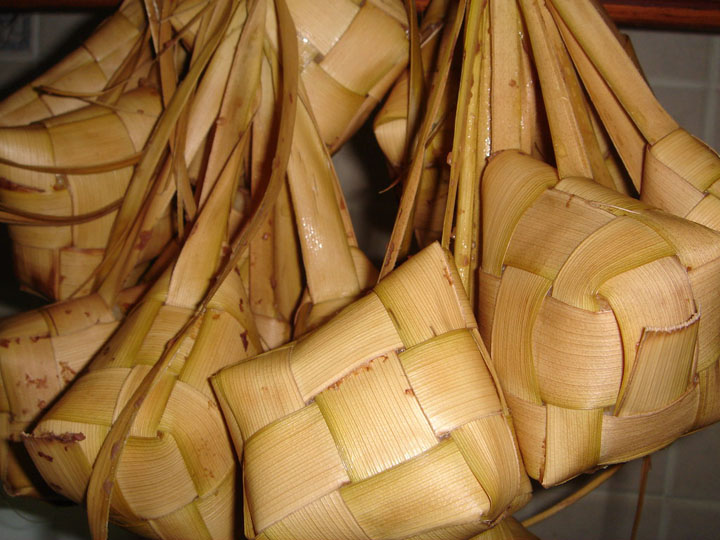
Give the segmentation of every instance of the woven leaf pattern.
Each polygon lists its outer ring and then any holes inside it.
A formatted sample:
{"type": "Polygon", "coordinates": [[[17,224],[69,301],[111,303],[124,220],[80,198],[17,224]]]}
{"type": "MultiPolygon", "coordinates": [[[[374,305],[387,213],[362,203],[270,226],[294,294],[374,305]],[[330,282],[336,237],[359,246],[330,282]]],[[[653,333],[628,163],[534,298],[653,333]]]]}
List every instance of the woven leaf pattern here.
{"type": "MultiPolygon", "coordinates": [[[[487,247],[480,292],[480,324],[517,425],[519,442],[529,475],[550,486],[600,466],[636,458],[663,447],[690,430],[706,425],[720,418],[715,375],[718,362],[716,322],[719,298],[706,281],[720,263],[720,235],[700,225],[659,212],[588,180],[573,178],[552,182],[553,168],[510,150],[491,159],[484,178],[484,204],[493,210],[486,212],[485,235],[501,239],[487,247]],[[501,186],[510,178],[518,178],[517,170],[536,180],[518,186],[518,194],[510,204],[503,198],[501,186]]],[[[715,273],[712,287],[716,290],[720,284],[715,273]]]]}
{"type": "Polygon", "coordinates": [[[244,449],[244,471],[247,502],[254,532],[268,538],[420,538],[429,531],[444,530],[448,538],[465,538],[482,530],[509,509],[523,504],[530,490],[513,437],[513,429],[493,377],[468,302],[449,254],[434,243],[379,283],[374,290],[298,341],[222,371],[212,379],[239,452],[244,449]]]}

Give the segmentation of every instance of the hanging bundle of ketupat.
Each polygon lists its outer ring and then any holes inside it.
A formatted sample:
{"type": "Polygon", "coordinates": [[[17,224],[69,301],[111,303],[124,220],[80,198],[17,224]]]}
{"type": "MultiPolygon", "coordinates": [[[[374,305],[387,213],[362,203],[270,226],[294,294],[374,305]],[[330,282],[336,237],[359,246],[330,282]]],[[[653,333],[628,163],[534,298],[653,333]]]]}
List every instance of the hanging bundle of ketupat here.
{"type": "Polygon", "coordinates": [[[150,538],[375,539],[517,539],[533,537],[509,516],[529,501],[532,477],[548,488],[587,471],[646,455],[720,418],[720,272],[719,157],[685,131],[656,103],[623,39],[592,0],[434,0],[419,16],[411,1],[196,0],[147,2],[128,0],[84,44],[44,76],[0,102],[0,215],[9,225],[18,276],[24,287],[58,302],[5,320],[0,327],[0,474],[8,494],[44,496],[51,491],[87,506],[93,538],[106,538],[109,519],[150,538]],[[401,195],[395,223],[379,273],[362,252],[330,157],[360,126],[398,79],[374,123],[401,195]]]}

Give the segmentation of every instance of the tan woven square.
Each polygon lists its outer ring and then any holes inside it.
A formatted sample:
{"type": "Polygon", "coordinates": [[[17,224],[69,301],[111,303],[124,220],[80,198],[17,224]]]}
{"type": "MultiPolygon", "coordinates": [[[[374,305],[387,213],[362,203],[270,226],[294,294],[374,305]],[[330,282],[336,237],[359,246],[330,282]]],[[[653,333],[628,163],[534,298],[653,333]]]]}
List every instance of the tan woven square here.
{"type": "Polygon", "coordinates": [[[530,487],[521,465],[512,430],[458,276],[447,252],[434,243],[387,277],[375,289],[316,330],[296,342],[221,371],[212,380],[224,412],[233,429],[237,450],[246,450],[243,457],[247,503],[255,532],[269,538],[410,538],[432,530],[446,530],[449,538],[465,538],[483,529],[509,509],[524,503],[530,487]]]}

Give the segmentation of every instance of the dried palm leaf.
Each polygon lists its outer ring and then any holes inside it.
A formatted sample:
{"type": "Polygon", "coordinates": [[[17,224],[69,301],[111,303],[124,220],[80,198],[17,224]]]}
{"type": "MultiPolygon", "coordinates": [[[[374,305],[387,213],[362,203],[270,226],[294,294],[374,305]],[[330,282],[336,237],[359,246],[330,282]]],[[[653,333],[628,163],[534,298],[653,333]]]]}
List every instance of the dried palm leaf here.
{"type": "Polygon", "coordinates": [[[449,234],[454,215],[454,256],[466,292],[475,301],[476,273],[482,248],[481,229],[480,181],[489,154],[508,148],[520,149],[529,154],[547,145],[537,137],[544,137],[538,113],[537,82],[525,37],[518,7],[513,4],[492,1],[471,3],[467,25],[463,72],[458,101],[448,202],[445,213],[443,244],[449,246],[449,234]]]}
{"type": "MultiPolygon", "coordinates": [[[[123,95],[114,106],[93,105],[51,118],[33,126],[0,128],[0,176],[3,180],[0,186],[0,199],[6,209],[48,216],[67,217],[69,224],[63,226],[48,220],[51,226],[10,226],[17,273],[24,287],[54,299],[62,299],[74,294],[87,294],[93,286],[90,276],[102,259],[117,211],[113,205],[122,199],[132,174],[132,165],[138,158],[160,113],[160,103],[156,92],[148,88],[138,88],[123,95]],[[98,218],[86,223],[73,223],[72,218],[97,211],[102,212],[98,218]]],[[[169,219],[164,219],[158,225],[140,260],[147,260],[158,253],[170,237],[169,219]]]]}
{"type": "Polygon", "coordinates": [[[239,455],[242,452],[250,537],[275,538],[430,538],[432,533],[450,539],[465,539],[484,530],[496,520],[526,502],[530,488],[517,452],[510,420],[498,390],[470,308],[449,254],[434,243],[379,283],[373,291],[297,342],[225,369],[212,379],[239,455]]]}
{"type": "Polygon", "coordinates": [[[288,170],[288,183],[294,210],[307,283],[307,294],[299,306],[295,321],[295,336],[300,335],[321,324],[339,310],[353,301],[377,279],[377,274],[371,263],[357,245],[352,226],[342,215],[348,211],[344,201],[338,201],[339,183],[327,149],[321,139],[305,94],[301,92],[288,170]]]}
{"type": "MultiPolygon", "coordinates": [[[[235,462],[207,377],[232,359],[261,350],[245,296],[239,272],[232,271],[268,213],[284,176],[294,115],[297,68],[293,27],[286,9],[278,9],[283,47],[283,106],[277,154],[266,193],[223,263],[225,227],[247,144],[252,108],[238,118],[228,118],[228,123],[240,125],[241,136],[207,199],[175,265],[157,282],[93,362],[86,376],[80,379],[42,420],[25,443],[41,473],[62,488],[62,492],[80,501],[87,490],[91,529],[97,539],[107,536],[107,513],[139,533],[156,537],[229,538],[234,536],[235,462]],[[91,405],[82,386],[93,386],[103,401],[91,405]],[[167,492],[168,482],[173,486],[171,497],[167,492]],[[54,458],[51,463],[39,453],[54,458]]],[[[210,53],[217,47],[230,20],[232,2],[219,2],[206,50],[210,53]]],[[[247,21],[255,21],[264,10],[264,1],[251,2],[247,21]]],[[[196,62],[206,63],[210,55],[202,53],[196,62]]],[[[255,25],[248,24],[244,29],[251,33],[255,25]]]]}
{"type": "MultiPolygon", "coordinates": [[[[153,287],[91,364],[87,373],[72,386],[38,424],[25,444],[41,474],[61,493],[78,502],[84,499],[100,449],[131,397],[178,331],[191,321],[192,325],[173,350],[172,363],[145,400],[122,451],[122,456],[109,488],[112,493],[112,518],[144,536],[161,537],[229,538],[234,535],[233,507],[235,478],[234,458],[228,444],[223,441],[225,430],[206,378],[229,359],[247,349],[250,353],[261,350],[251,320],[240,310],[246,301],[240,276],[233,272],[208,307],[203,318],[193,320],[197,298],[208,282],[207,272],[218,262],[222,248],[221,238],[207,233],[207,223],[218,219],[212,228],[224,234],[224,227],[219,227],[225,211],[225,223],[239,163],[239,150],[200,215],[196,228],[177,262],[153,287]],[[171,484],[173,496],[160,494],[171,484]]],[[[91,485],[88,497],[94,496],[91,485]]]]}
{"type": "MultiPolygon", "coordinates": [[[[123,263],[116,266],[105,282],[99,285],[97,293],[60,302],[37,312],[10,317],[3,322],[8,346],[0,349],[0,394],[6,397],[3,410],[4,426],[0,439],[0,469],[7,493],[40,496],[47,496],[47,489],[34,471],[22,446],[18,444],[20,431],[29,428],[71,381],[75,373],[79,373],[103,344],[137,298],[139,293],[117,290],[118,285],[137,282],[136,265],[145,247],[133,237],[123,251],[123,263]],[[35,403],[37,408],[28,408],[28,403],[35,403]],[[35,391],[30,381],[35,381],[35,391]],[[31,365],[32,375],[27,374],[31,365]]],[[[168,181],[165,188],[155,194],[137,218],[137,237],[150,239],[157,223],[167,218],[167,207],[175,189],[168,181]]],[[[176,244],[169,244],[143,277],[150,283],[168,262],[174,258],[176,244]]],[[[158,174],[162,177],[170,177],[166,168],[158,174]]]]}
{"type": "MultiPolygon", "coordinates": [[[[565,0],[553,0],[552,4],[572,35],[594,66],[641,135],[640,140],[630,127],[621,113],[615,127],[614,117],[607,119],[608,131],[618,133],[613,139],[624,140],[632,145],[627,161],[639,161],[639,144],[645,142],[648,146],[645,152],[642,179],[640,187],[641,199],[649,204],[720,231],[720,202],[718,195],[720,184],[720,158],[716,152],[681,128],[661,106],[612,29],[605,24],[599,8],[588,0],[569,2],[565,0]]],[[[596,105],[600,110],[604,105],[617,114],[617,107],[600,84],[600,100],[596,105]]],[[[619,146],[621,156],[624,150],[619,146]]]]}
{"type": "Polygon", "coordinates": [[[630,460],[661,448],[683,434],[719,419],[718,372],[717,296],[720,235],[698,224],[663,213],[583,178],[560,178],[553,167],[515,152],[504,152],[492,158],[483,178],[483,219],[485,246],[480,283],[480,330],[489,347],[516,424],[519,441],[528,474],[549,486],[602,465],[630,460]]]}
{"type": "Polygon", "coordinates": [[[21,434],[29,429],[82,370],[118,326],[119,322],[142,293],[143,287],[139,286],[122,292],[113,306],[108,306],[99,294],[61,302],[5,319],[0,322],[0,479],[7,494],[41,497],[48,496],[48,490],[35,470],[30,466],[21,439],[21,434]]]}
{"type": "MultiPolygon", "coordinates": [[[[297,28],[301,61],[301,81],[307,90],[309,101],[324,141],[333,153],[359,128],[406,66],[408,60],[407,43],[407,18],[400,0],[373,0],[361,3],[349,0],[318,3],[311,0],[289,0],[288,5],[297,28]]],[[[267,35],[276,35],[270,27],[267,35]]]]}
{"type": "Polygon", "coordinates": [[[451,61],[456,43],[463,25],[465,13],[466,1],[462,1],[458,4],[451,4],[448,16],[453,22],[445,27],[439,48],[438,57],[438,68],[434,73],[426,112],[417,136],[417,139],[407,177],[403,184],[403,193],[391,236],[385,255],[380,273],[381,278],[388,274],[395,266],[398,259],[408,253],[411,238],[408,224],[412,223],[417,201],[417,195],[422,175],[426,147],[431,137],[437,113],[440,108],[449,76],[451,61]]]}
{"type": "MultiPolygon", "coordinates": [[[[453,70],[436,119],[436,129],[427,147],[424,167],[419,185],[413,226],[418,244],[422,247],[440,239],[443,224],[442,220],[446,202],[449,170],[447,161],[452,139],[453,107],[457,93],[458,70],[453,70]]],[[[394,175],[402,175],[410,157],[416,129],[408,129],[408,113],[411,109],[409,99],[413,94],[409,93],[410,74],[406,70],[394,86],[385,103],[376,116],[373,125],[374,133],[394,175]]],[[[449,4],[446,0],[436,0],[425,10],[419,32],[422,43],[422,73],[421,88],[417,89],[412,85],[413,93],[427,94],[427,89],[423,90],[422,86],[429,88],[431,74],[434,70],[441,29],[449,4]]]]}
{"type": "Polygon", "coordinates": [[[449,248],[449,233],[454,230],[453,255],[466,293],[474,305],[474,277],[478,262],[477,258],[480,242],[478,222],[479,198],[479,179],[487,157],[490,152],[490,142],[491,52],[491,42],[489,34],[490,12],[487,2],[471,2],[466,22],[462,72],[457,103],[448,195],[444,210],[442,243],[449,248]],[[451,221],[456,216],[454,229],[451,221]]]}
{"type": "MultiPolygon", "coordinates": [[[[292,334],[292,319],[303,291],[302,264],[296,229],[296,223],[288,186],[285,181],[277,201],[276,206],[258,236],[250,245],[248,280],[249,297],[252,312],[265,349],[270,349],[290,341],[292,334]]],[[[270,142],[275,130],[277,105],[279,101],[279,91],[275,91],[273,80],[277,80],[279,67],[271,51],[266,50],[261,73],[261,93],[260,102],[253,125],[252,170],[252,192],[261,191],[263,179],[272,159],[270,142]]]]}
{"type": "Polygon", "coordinates": [[[560,177],[577,177],[592,178],[600,184],[620,192],[626,191],[623,185],[616,185],[605,164],[605,160],[598,143],[584,96],[572,64],[553,19],[545,6],[536,0],[521,0],[520,5],[530,35],[534,58],[540,82],[554,149],[555,161],[560,177]]]}

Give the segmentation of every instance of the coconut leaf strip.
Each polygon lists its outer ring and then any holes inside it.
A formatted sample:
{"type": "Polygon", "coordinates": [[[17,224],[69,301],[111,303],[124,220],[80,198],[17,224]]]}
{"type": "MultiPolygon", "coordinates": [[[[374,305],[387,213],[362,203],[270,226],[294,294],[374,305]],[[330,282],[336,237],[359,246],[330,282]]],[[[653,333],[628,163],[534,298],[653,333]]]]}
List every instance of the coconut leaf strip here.
{"type": "MultiPolygon", "coordinates": [[[[345,233],[347,245],[355,247],[359,246],[343,191],[331,157],[329,148],[320,140],[317,144],[316,148],[324,157],[325,166],[329,172],[329,177],[335,193],[336,203],[340,213],[345,233]]],[[[298,90],[299,99],[308,113],[313,126],[316,137],[320,136],[321,131],[313,110],[311,104],[307,91],[301,79],[298,90]]]]}
{"type": "Polygon", "coordinates": [[[361,292],[335,192],[336,175],[327,154],[327,150],[314,124],[310,107],[301,101],[298,111],[293,139],[293,146],[288,167],[288,178],[302,251],[308,288],[314,303],[338,298],[355,296],[361,292]]]}
{"type": "Polygon", "coordinates": [[[408,100],[407,105],[407,120],[405,138],[406,157],[408,160],[412,152],[412,142],[416,134],[416,127],[420,113],[420,109],[422,102],[424,82],[420,38],[417,20],[417,14],[415,0],[405,0],[405,4],[408,17],[409,27],[410,46],[408,100]]]}
{"type": "Polygon", "coordinates": [[[605,22],[597,6],[587,0],[552,0],[553,5],[595,66],[602,75],[648,142],[653,144],[679,126],[662,107],[613,31],[605,22]]]}
{"type": "Polygon", "coordinates": [[[108,214],[118,209],[122,203],[122,199],[119,199],[95,211],[79,215],[65,216],[60,216],[29,212],[0,203],[0,222],[16,225],[51,226],[56,227],[60,225],[71,225],[89,222],[108,214]]]}
{"type": "Polygon", "coordinates": [[[111,246],[122,239],[126,233],[146,194],[148,185],[151,181],[158,163],[162,156],[178,119],[187,104],[199,78],[210,60],[221,39],[230,20],[230,13],[226,13],[226,18],[222,20],[222,31],[216,32],[199,54],[168,105],[155,127],[140,161],[135,170],[122,205],[116,218],[108,245],[111,246]]]}
{"type": "Polygon", "coordinates": [[[91,92],[58,88],[51,85],[40,84],[33,89],[39,94],[58,97],[81,99],[93,104],[101,104],[104,97],[106,101],[112,102],[113,100],[107,97],[116,90],[121,94],[131,74],[141,67],[138,63],[142,56],[143,46],[147,43],[148,37],[148,32],[147,30],[138,37],[131,51],[125,59],[122,66],[113,75],[110,82],[103,89],[91,92]],[[115,84],[115,80],[120,81],[115,84]],[[128,73],[124,73],[127,69],[128,73]]]}
{"type": "Polygon", "coordinates": [[[486,2],[471,2],[465,22],[465,38],[461,78],[458,94],[452,155],[451,168],[441,244],[448,250],[450,246],[450,237],[452,233],[452,221],[454,214],[458,180],[460,172],[459,163],[466,147],[465,141],[467,125],[468,103],[468,97],[472,90],[472,86],[478,83],[473,78],[473,67],[478,53],[477,49],[479,32],[478,19],[482,17],[483,11],[478,8],[486,2]]]}
{"type": "Polygon", "coordinates": [[[80,166],[67,167],[47,166],[43,166],[20,163],[0,157],[0,163],[8,166],[42,173],[74,175],[93,174],[106,172],[116,170],[135,165],[140,162],[144,154],[142,151],[131,155],[121,160],[107,162],[80,166]]]}
{"type": "Polygon", "coordinates": [[[478,157],[478,128],[482,129],[482,119],[477,117],[479,101],[483,97],[481,72],[482,68],[483,44],[480,40],[486,36],[482,31],[486,2],[479,1],[471,3],[466,24],[466,39],[456,118],[448,198],[443,229],[443,242],[446,242],[449,231],[448,223],[457,197],[455,240],[453,253],[463,286],[469,298],[475,298],[472,293],[473,283],[471,272],[471,264],[473,237],[473,222],[475,198],[474,191],[478,189],[478,179],[476,172],[478,159],[484,159],[484,155],[478,157]]]}
{"type": "Polygon", "coordinates": [[[561,33],[566,46],[572,57],[573,62],[596,109],[636,189],[640,192],[644,157],[646,142],[642,135],[615,96],[610,88],[585,53],[562,19],[550,4],[550,10],[561,33]]]}
{"type": "MultiPolygon", "coordinates": [[[[166,210],[174,192],[174,188],[170,183],[170,165],[168,159],[159,173],[159,181],[153,184],[150,195],[142,207],[124,244],[118,247],[121,251],[119,255],[113,259],[119,262],[114,265],[98,287],[98,291],[106,301],[109,306],[120,292],[127,277],[137,263],[140,255],[154,228],[166,210]]],[[[96,271],[91,274],[90,279],[94,278],[100,273],[96,271]]]]}
{"type": "Polygon", "coordinates": [[[522,522],[523,527],[530,527],[545,520],[573,504],[596,489],[608,480],[622,468],[623,464],[619,464],[610,467],[596,474],[584,485],[572,493],[567,497],[556,503],[547,509],[529,517],[522,522]]]}
{"type": "Polygon", "coordinates": [[[449,74],[452,56],[463,22],[466,4],[465,0],[460,0],[449,15],[454,21],[452,25],[447,25],[441,43],[437,70],[433,76],[432,90],[428,100],[428,107],[422,125],[410,170],[404,188],[396,219],[379,276],[379,281],[392,271],[406,243],[405,239],[408,235],[417,193],[422,173],[426,146],[435,127],[435,122],[449,74]]]}
{"type": "Polygon", "coordinates": [[[491,97],[492,123],[491,144],[493,153],[504,149],[522,149],[522,96],[521,92],[522,72],[522,45],[520,39],[521,24],[519,9],[515,2],[509,2],[505,0],[490,0],[491,74],[492,83],[491,97]]]}
{"type": "Polygon", "coordinates": [[[585,149],[586,139],[577,114],[581,107],[577,100],[579,95],[570,88],[570,81],[565,77],[568,75],[567,64],[563,67],[561,55],[565,52],[558,49],[551,33],[554,28],[547,27],[538,0],[521,0],[520,5],[530,35],[534,58],[536,63],[552,137],[559,177],[576,176],[592,178],[593,174],[585,149]]]}
{"type": "Polygon", "coordinates": [[[246,132],[257,107],[256,95],[260,80],[262,51],[265,24],[266,4],[265,0],[259,0],[251,3],[235,53],[225,89],[214,134],[208,165],[203,182],[200,200],[201,205],[212,188],[242,133],[246,132]]]}
{"type": "MultiPolygon", "coordinates": [[[[106,438],[95,462],[88,489],[88,509],[91,533],[95,539],[107,539],[110,504],[118,466],[128,436],[142,403],[167,369],[186,332],[195,324],[226,277],[236,265],[242,255],[246,254],[250,240],[262,225],[270,212],[284,180],[290,149],[297,102],[298,60],[294,25],[284,0],[275,0],[283,54],[283,88],[282,113],[275,157],[268,186],[262,199],[233,244],[231,255],[196,312],[175,337],[167,343],[163,354],[145,377],[118,417],[106,438]]],[[[221,21],[227,26],[230,19],[230,3],[223,5],[221,21]]],[[[220,37],[224,34],[224,28],[213,35],[220,37]]]]}
{"type": "Polygon", "coordinates": [[[245,1],[241,3],[235,11],[231,23],[199,83],[194,98],[188,121],[187,140],[185,151],[185,159],[190,162],[201,147],[218,115],[223,97],[223,90],[226,86],[235,52],[246,17],[246,11],[245,1]]]}
{"type": "Polygon", "coordinates": [[[133,75],[137,73],[150,64],[143,59],[145,55],[150,56],[149,44],[150,34],[149,28],[146,28],[136,41],[132,49],[98,95],[97,103],[115,103],[126,89],[128,83],[133,75]]]}

